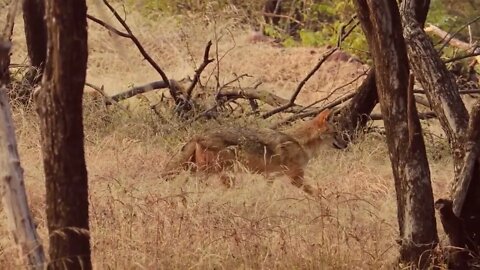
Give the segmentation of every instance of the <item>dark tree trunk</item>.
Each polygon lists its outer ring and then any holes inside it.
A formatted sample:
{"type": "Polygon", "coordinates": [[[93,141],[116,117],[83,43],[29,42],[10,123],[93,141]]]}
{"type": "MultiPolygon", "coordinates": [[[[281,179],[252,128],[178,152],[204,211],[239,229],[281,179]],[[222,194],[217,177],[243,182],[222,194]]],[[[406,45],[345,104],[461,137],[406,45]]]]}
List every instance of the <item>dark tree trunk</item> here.
{"type": "Polygon", "coordinates": [[[349,104],[341,109],[338,116],[334,118],[337,123],[338,135],[336,139],[347,143],[353,141],[358,133],[360,131],[364,128],[370,118],[370,114],[378,102],[378,97],[375,79],[375,69],[371,69],[366,77],[360,86],[356,91],[356,95],[352,99],[349,104]]]}
{"type": "Polygon", "coordinates": [[[413,96],[413,78],[409,79],[412,84],[408,88],[409,74],[409,69],[406,48],[402,33],[399,10],[395,1],[381,0],[356,0],[356,4],[360,21],[367,38],[374,62],[378,95],[382,111],[395,184],[397,199],[398,217],[400,236],[400,261],[416,265],[420,263],[422,268],[428,261],[428,251],[434,247],[438,241],[433,205],[433,197],[430,179],[430,173],[420,124],[413,96]],[[410,93],[406,89],[410,88],[410,93]]]}
{"type": "Polygon", "coordinates": [[[436,206],[439,211],[444,229],[448,236],[451,246],[456,247],[450,251],[450,267],[457,269],[465,269],[468,264],[468,250],[464,252],[458,251],[465,248],[478,253],[480,242],[480,164],[478,158],[480,151],[480,104],[476,104],[472,110],[471,120],[461,99],[456,82],[437,53],[431,41],[425,33],[422,26],[412,17],[426,7],[426,1],[404,0],[401,5],[404,34],[412,67],[426,93],[427,97],[447,136],[450,144],[454,165],[454,181],[452,193],[453,202],[444,199],[437,201],[436,206]]]}
{"type": "MultiPolygon", "coordinates": [[[[355,97],[350,101],[348,105],[342,108],[336,120],[338,124],[339,136],[335,139],[342,140],[345,142],[349,142],[355,139],[357,132],[364,128],[368,121],[371,113],[378,102],[377,88],[375,82],[375,69],[371,69],[368,74],[367,77],[356,91],[357,93],[355,97]]],[[[427,16],[430,2],[429,0],[425,0],[423,1],[415,1],[415,6],[412,7],[415,12],[415,17],[419,23],[424,24],[427,16]]]]}
{"type": "Polygon", "coordinates": [[[403,32],[407,46],[410,62],[413,70],[420,83],[425,90],[428,99],[441,124],[443,129],[446,134],[450,144],[454,162],[454,171],[457,179],[463,164],[463,142],[469,119],[468,113],[462,101],[454,78],[449,72],[437,53],[432,42],[423,30],[422,25],[415,18],[415,12],[420,12],[420,8],[422,1],[412,0],[403,0],[401,5],[403,28],[403,32]]]}
{"type": "Polygon", "coordinates": [[[87,41],[86,0],[46,0],[46,10],[48,41],[48,50],[42,86],[37,96],[37,109],[40,119],[41,141],[46,184],[47,218],[50,240],[49,253],[51,261],[49,265],[49,269],[91,269],[88,214],[88,189],[87,174],[84,153],[84,138],[82,116],[82,97],[85,80],[88,54],[87,41]]]}
{"type": "Polygon", "coordinates": [[[31,85],[39,83],[46,59],[47,47],[47,40],[46,23],[44,19],[45,11],[45,0],[24,0],[23,5],[23,11],[24,27],[28,52],[32,67],[27,73],[26,78],[31,85]]]}
{"type": "Polygon", "coordinates": [[[0,37],[0,87],[9,85],[10,83],[10,77],[9,68],[8,68],[10,64],[10,51],[11,45],[10,41],[4,40],[3,37],[0,37]]]}

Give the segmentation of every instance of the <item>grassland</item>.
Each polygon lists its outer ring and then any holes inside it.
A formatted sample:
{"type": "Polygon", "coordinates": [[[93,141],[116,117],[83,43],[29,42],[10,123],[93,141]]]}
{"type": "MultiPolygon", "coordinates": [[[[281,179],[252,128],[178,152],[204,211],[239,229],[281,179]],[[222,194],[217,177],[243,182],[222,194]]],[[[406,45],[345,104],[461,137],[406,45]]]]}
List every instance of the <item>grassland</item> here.
{"type": "MultiPolygon", "coordinates": [[[[307,181],[321,189],[321,196],[313,198],[290,186],[281,176],[270,185],[263,177],[240,170],[235,172],[236,186],[227,189],[214,177],[205,177],[184,172],[168,182],[161,178],[162,166],[190,135],[221,125],[266,125],[275,120],[259,120],[251,115],[238,118],[221,118],[217,121],[199,121],[186,126],[167,112],[160,116],[152,112],[148,105],[159,100],[160,92],[120,104],[128,109],[129,113],[115,107],[106,110],[85,102],[86,156],[90,189],[90,221],[94,269],[391,269],[397,253],[396,239],[397,233],[395,194],[389,159],[383,136],[376,133],[366,134],[358,143],[343,151],[327,148],[308,165],[307,181]]],[[[247,73],[254,76],[241,81],[243,86],[262,81],[262,87],[286,98],[321,55],[323,48],[276,48],[266,44],[248,43],[249,29],[231,14],[192,18],[167,16],[154,20],[133,12],[126,20],[151,54],[172,78],[180,79],[192,73],[201,60],[204,46],[209,39],[217,40],[219,56],[225,55],[220,63],[220,82],[227,82],[239,74],[247,73]]],[[[89,24],[90,55],[87,82],[103,85],[108,93],[113,94],[130,86],[159,80],[159,76],[147,64],[128,40],[112,36],[96,25],[89,24]]],[[[14,113],[17,135],[31,209],[44,244],[48,246],[46,225],[44,185],[37,118],[33,109],[16,107],[14,113]]],[[[331,90],[363,73],[366,67],[356,63],[327,62],[307,85],[298,100],[302,104],[327,96],[331,90]]],[[[436,122],[424,123],[428,132],[426,137],[435,198],[446,196],[452,175],[451,161],[443,139],[436,136],[436,122]]],[[[7,233],[4,223],[0,223],[0,264],[4,270],[18,268],[13,241],[7,233]]],[[[26,51],[20,18],[15,30],[13,63],[26,62],[26,51]]],[[[88,11],[114,24],[105,11],[91,1],[88,11]]],[[[204,73],[203,82],[213,84],[215,71],[213,63],[204,73]]],[[[360,82],[356,82],[331,97],[352,91],[360,82]]]]}

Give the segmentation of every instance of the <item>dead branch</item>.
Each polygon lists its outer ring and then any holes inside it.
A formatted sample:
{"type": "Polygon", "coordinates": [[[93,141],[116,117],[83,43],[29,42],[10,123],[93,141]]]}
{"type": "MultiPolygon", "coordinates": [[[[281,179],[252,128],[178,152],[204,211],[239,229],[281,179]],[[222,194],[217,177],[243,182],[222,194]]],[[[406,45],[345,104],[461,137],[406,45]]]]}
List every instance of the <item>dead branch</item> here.
{"type": "Polygon", "coordinates": [[[201,74],[208,64],[209,64],[214,61],[214,59],[210,59],[209,56],[210,49],[212,45],[212,41],[208,41],[204,52],[203,63],[195,70],[195,74],[192,82],[186,91],[186,99],[188,102],[191,98],[191,95],[193,91],[193,90],[198,82],[201,74]]]}
{"type": "Polygon", "coordinates": [[[167,87],[171,91],[169,92],[177,105],[180,101],[175,88],[170,86],[169,82],[170,82],[164,71],[160,67],[146,51],[143,46],[138,39],[133,33],[128,25],[125,21],[107,0],[103,0],[103,2],[128,33],[129,37],[133,42],[142,55],[147,61],[157,72],[161,77],[164,83],[166,83],[167,87]]]}
{"type": "Polygon", "coordinates": [[[129,34],[121,31],[117,29],[111,25],[91,15],[87,14],[87,18],[96,23],[102,26],[108,30],[121,37],[127,38],[131,38],[132,36],[129,34]]]}
{"type": "MultiPolygon", "coordinates": [[[[480,89],[470,89],[466,90],[460,90],[457,92],[461,95],[472,94],[478,94],[480,93],[480,89]]],[[[413,91],[415,92],[413,93],[418,94],[426,94],[424,90],[417,89],[413,91]]]]}
{"type": "Polygon", "coordinates": [[[315,107],[310,110],[295,114],[285,119],[270,126],[271,129],[276,129],[282,126],[293,122],[297,120],[309,117],[312,117],[316,115],[322,111],[326,109],[331,109],[347,101],[357,94],[355,93],[351,93],[349,94],[339,98],[336,100],[324,106],[320,107],[315,107]]]}
{"type": "Polygon", "coordinates": [[[440,49],[441,52],[445,46],[457,35],[461,31],[468,26],[469,26],[474,23],[480,19],[480,16],[477,16],[477,17],[471,20],[460,27],[452,34],[448,37],[447,38],[440,49]]]}
{"type": "MultiPolygon", "coordinates": [[[[435,118],[437,117],[435,113],[433,112],[425,112],[423,113],[418,113],[419,120],[420,119],[425,120],[435,118]]],[[[370,116],[370,120],[374,121],[379,120],[383,120],[383,118],[382,114],[380,114],[372,113],[370,116]]]]}
{"type": "Polygon", "coordinates": [[[103,85],[102,88],[87,82],[86,81],[85,85],[93,89],[102,95],[104,99],[105,103],[105,105],[110,105],[112,104],[123,110],[124,112],[128,113],[127,109],[122,106],[116,101],[111,97],[105,93],[103,85]]]}
{"type": "MultiPolygon", "coordinates": [[[[260,89],[252,88],[240,88],[229,87],[222,89],[219,93],[218,98],[226,100],[233,100],[241,98],[251,100],[259,100],[273,107],[279,106],[288,102],[287,100],[268,91],[260,89]]],[[[298,112],[304,109],[304,107],[299,105],[295,105],[288,108],[288,112],[298,112]]]]}
{"type": "MultiPolygon", "coordinates": [[[[132,97],[139,94],[154,90],[167,88],[170,86],[164,81],[155,81],[144,85],[133,87],[127,90],[123,91],[122,91],[118,94],[111,96],[111,99],[116,102],[132,97]]],[[[108,105],[112,104],[107,100],[107,105],[108,105]]]]}
{"type": "MultiPolygon", "coordinates": [[[[458,32],[451,34],[432,24],[428,24],[428,26],[424,28],[425,32],[430,33],[432,33],[441,38],[445,40],[445,42],[440,49],[440,51],[448,44],[457,48],[467,51],[471,49],[472,49],[472,45],[466,42],[460,40],[454,37],[458,32]]],[[[480,19],[480,17],[478,17],[474,20],[476,20],[480,19]]]]}
{"type": "Polygon", "coordinates": [[[321,66],[328,58],[330,56],[337,50],[339,49],[339,47],[335,47],[330,49],[322,55],[322,57],[317,63],[314,67],[300,83],[298,84],[296,89],[291,97],[287,103],[262,115],[262,118],[266,119],[280,112],[282,112],[291,107],[295,105],[295,101],[297,97],[306,83],[318,70],[321,66]]]}
{"type": "Polygon", "coordinates": [[[463,55],[458,56],[445,60],[444,63],[449,63],[461,60],[472,57],[475,57],[480,55],[480,50],[474,49],[474,52],[463,55]]]}
{"type": "Polygon", "coordinates": [[[285,104],[262,115],[262,118],[266,119],[278,113],[282,112],[291,107],[295,105],[295,101],[301,91],[303,87],[306,83],[319,69],[324,62],[336,51],[340,48],[342,42],[353,30],[358,24],[358,22],[349,29],[350,30],[345,31],[345,28],[355,20],[356,16],[353,16],[350,20],[346,25],[342,26],[339,34],[339,38],[336,46],[332,48],[325,52],[317,63],[313,68],[299,84],[298,84],[296,89],[287,104],[285,104]]]}
{"type": "Polygon", "coordinates": [[[270,13],[266,12],[262,12],[261,15],[268,17],[277,18],[283,18],[294,22],[300,25],[300,26],[304,26],[304,23],[296,19],[291,16],[279,14],[270,13]]]}

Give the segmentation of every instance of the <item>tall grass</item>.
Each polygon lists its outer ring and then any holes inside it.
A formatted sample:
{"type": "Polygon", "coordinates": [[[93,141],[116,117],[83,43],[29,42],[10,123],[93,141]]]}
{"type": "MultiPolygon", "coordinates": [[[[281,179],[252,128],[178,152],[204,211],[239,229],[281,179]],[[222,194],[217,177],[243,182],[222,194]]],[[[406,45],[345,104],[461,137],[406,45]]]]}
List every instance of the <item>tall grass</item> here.
{"type": "MultiPolygon", "coordinates": [[[[151,93],[144,98],[120,103],[128,112],[116,107],[105,108],[89,101],[85,101],[85,141],[90,193],[90,223],[94,269],[391,269],[395,261],[397,229],[395,196],[390,165],[383,137],[378,134],[368,134],[357,144],[345,151],[326,149],[308,165],[306,181],[322,190],[318,197],[308,197],[298,189],[291,186],[286,178],[279,177],[269,184],[263,177],[239,169],[231,173],[236,185],[226,189],[216,176],[209,177],[183,172],[170,181],[161,178],[162,166],[192,134],[225,125],[268,125],[272,120],[260,121],[253,116],[238,118],[220,118],[216,121],[198,121],[188,125],[174,118],[168,110],[156,115],[149,107],[158,100],[160,93],[151,93]]],[[[248,33],[243,26],[227,19],[204,25],[202,21],[180,22],[168,18],[156,24],[146,21],[141,14],[131,13],[127,20],[147,49],[172,78],[178,79],[194,73],[193,60],[200,61],[206,41],[222,31],[226,34],[217,42],[220,55],[226,54],[221,63],[221,82],[225,82],[239,74],[247,73],[253,76],[239,83],[244,86],[261,79],[263,87],[287,98],[296,85],[315,63],[322,49],[304,48],[273,48],[267,45],[248,43],[248,33]]],[[[159,76],[147,65],[127,40],[111,37],[99,26],[89,25],[90,53],[87,81],[104,86],[107,92],[114,93],[133,85],[158,80],[159,76]]],[[[17,134],[31,210],[44,245],[48,248],[45,209],[45,191],[39,139],[38,120],[33,109],[18,107],[14,113],[17,134]]],[[[355,63],[336,63],[328,62],[306,86],[297,102],[307,104],[362,73],[363,67],[355,63]]],[[[450,157],[443,149],[444,140],[433,135],[427,142],[436,197],[445,195],[452,177],[450,157]]],[[[20,268],[13,242],[4,224],[0,222],[0,264],[4,270],[20,268]]],[[[23,62],[26,54],[21,20],[18,20],[14,41],[14,61],[23,62]]],[[[213,63],[202,77],[203,82],[215,83],[213,75],[215,70],[213,63]]],[[[91,4],[89,12],[103,16],[96,5],[91,4]]],[[[354,84],[336,94],[342,94],[356,88],[354,84]]]]}

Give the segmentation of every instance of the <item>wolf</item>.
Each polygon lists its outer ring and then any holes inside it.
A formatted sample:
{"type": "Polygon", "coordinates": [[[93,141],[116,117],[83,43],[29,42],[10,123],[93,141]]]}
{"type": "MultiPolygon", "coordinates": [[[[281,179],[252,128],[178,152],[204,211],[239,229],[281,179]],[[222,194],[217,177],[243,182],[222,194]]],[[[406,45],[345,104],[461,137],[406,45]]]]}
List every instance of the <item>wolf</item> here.
{"type": "Polygon", "coordinates": [[[189,169],[193,171],[201,171],[207,173],[219,173],[232,168],[237,162],[254,173],[263,173],[268,178],[270,173],[282,173],[290,178],[292,184],[309,194],[313,194],[314,190],[310,185],[304,183],[304,170],[309,160],[315,157],[320,147],[330,142],[335,148],[345,148],[335,141],[335,127],[327,120],[331,112],[328,108],[312,119],[283,132],[266,128],[225,128],[194,136],[181,149],[178,155],[165,165],[165,175],[175,174],[180,169],[189,169]]]}

